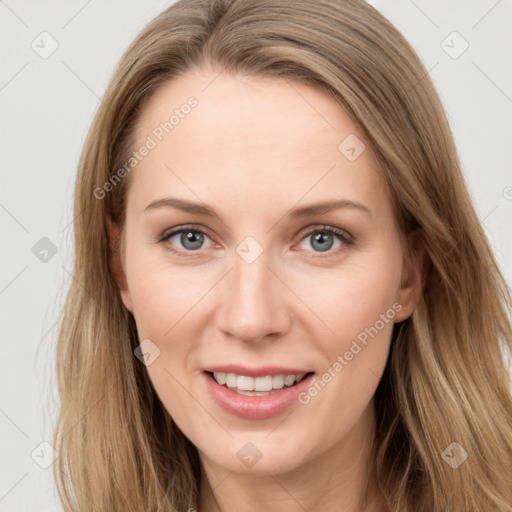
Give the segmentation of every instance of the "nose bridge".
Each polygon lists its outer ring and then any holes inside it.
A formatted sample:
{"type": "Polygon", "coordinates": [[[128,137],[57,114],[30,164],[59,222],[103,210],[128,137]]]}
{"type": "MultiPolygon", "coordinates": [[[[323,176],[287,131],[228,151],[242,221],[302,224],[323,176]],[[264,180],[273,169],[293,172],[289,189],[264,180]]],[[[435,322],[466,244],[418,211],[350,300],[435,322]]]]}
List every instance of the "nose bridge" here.
{"type": "Polygon", "coordinates": [[[257,341],[270,334],[277,334],[286,330],[288,320],[282,287],[271,271],[267,268],[271,263],[268,251],[258,250],[249,239],[247,247],[242,243],[238,246],[234,255],[232,269],[224,283],[225,290],[219,327],[224,331],[242,340],[249,341],[257,341]]]}

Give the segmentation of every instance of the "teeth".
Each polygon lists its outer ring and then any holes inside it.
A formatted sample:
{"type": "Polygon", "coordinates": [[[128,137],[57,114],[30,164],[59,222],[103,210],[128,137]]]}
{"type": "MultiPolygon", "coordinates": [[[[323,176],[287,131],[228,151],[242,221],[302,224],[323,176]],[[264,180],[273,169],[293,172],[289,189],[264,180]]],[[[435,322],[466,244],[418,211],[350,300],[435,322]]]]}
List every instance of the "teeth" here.
{"type": "Polygon", "coordinates": [[[268,392],[248,391],[241,390],[239,389],[235,389],[236,393],[239,394],[247,396],[265,396],[269,394],[268,392]]]}
{"type": "MultiPolygon", "coordinates": [[[[228,387],[236,387],[237,385],[237,377],[236,375],[232,373],[227,373],[229,374],[220,374],[224,376],[225,380],[225,385],[228,387]]],[[[214,376],[215,378],[215,374],[214,372],[214,376]]]]}
{"type": "Polygon", "coordinates": [[[282,375],[276,375],[272,377],[272,388],[275,389],[280,389],[284,387],[285,381],[285,377],[282,375]]]}
{"type": "Polygon", "coordinates": [[[256,377],[254,380],[254,391],[271,391],[273,387],[273,377],[271,376],[266,376],[262,377],[256,377]]]}
{"type": "Polygon", "coordinates": [[[214,379],[221,385],[225,385],[229,388],[235,388],[240,391],[247,392],[267,392],[281,389],[285,386],[290,386],[301,381],[305,375],[304,373],[295,375],[281,375],[254,377],[239,375],[233,373],[215,372],[213,374],[214,379]]]}
{"type": "Polygon", "coordinates": [[[226,373],[222,373],[218,372],[220,373],[214,373],[214,376],[217,382],[222,385],[226,384],[226,373]]]}
{"type": "Polygon", "coordinates": [[[284,380],[284,384],[287,386],[291,386],[295,381],[295,376],[293,375],[287,375],[284,380]]]}
{"type": "Polygon", "coordinates": [[[245,376],[237,376],[236,379],[236,385],[235,387],[241,390],[250,391],[256,390],[254,388],[254,379],[253,377],[245,376]]]}

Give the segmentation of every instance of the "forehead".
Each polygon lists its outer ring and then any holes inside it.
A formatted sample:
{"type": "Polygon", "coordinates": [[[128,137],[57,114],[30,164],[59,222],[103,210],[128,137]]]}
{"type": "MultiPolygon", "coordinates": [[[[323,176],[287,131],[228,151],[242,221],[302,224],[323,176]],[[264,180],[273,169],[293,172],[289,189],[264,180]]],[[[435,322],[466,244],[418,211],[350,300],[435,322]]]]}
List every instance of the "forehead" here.
{"type": "Polygon", "coordinates": [[[283,79],[251,77],[197,69],[174,79],[160,88],[145,106],[136,129],[136,149],[142,146],[151,138],[155,145],[140,162],[133,174],[131,192],[148,201],[169,190],[182,192],[191,197],[191,193],[201,194],[254,206],[281,199],[285,204],[295,202],[307,195],[310,200],[321,198],[353,195],[350,199],[362,201],[375,200],[375,193],[382,195],[382,185],[373,155],[352,121],[335,100],[316,88],[283,79]]]}

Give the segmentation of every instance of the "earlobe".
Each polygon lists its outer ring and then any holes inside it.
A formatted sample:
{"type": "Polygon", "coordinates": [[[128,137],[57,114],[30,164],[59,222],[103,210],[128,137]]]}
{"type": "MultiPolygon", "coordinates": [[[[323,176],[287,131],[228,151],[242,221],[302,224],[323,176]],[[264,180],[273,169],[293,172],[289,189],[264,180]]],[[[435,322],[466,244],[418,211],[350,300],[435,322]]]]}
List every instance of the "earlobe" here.
{"type": "Polygon", "coordinates": [[[395,316],[395,322],[400,322],[405,320],[410,317],[421,298],[423,293],[426,270],[425,269],[425,253],[423,248],[419,242],[419,238],[416,233],[409,239],[410,249],[407,258],[404,259],[402,278],[397,300],[403,307],[395,316]]]}
{"type": "Polygon", "coordinates": [[[130,311],[132,311],[131,297],[129,292],[125,274],[122,265],[121,255],[120,232],[119,226],[108,217],[109,242],[110,252],[110,267],[120,293],[123,302],[126,308],[130,311]]]}

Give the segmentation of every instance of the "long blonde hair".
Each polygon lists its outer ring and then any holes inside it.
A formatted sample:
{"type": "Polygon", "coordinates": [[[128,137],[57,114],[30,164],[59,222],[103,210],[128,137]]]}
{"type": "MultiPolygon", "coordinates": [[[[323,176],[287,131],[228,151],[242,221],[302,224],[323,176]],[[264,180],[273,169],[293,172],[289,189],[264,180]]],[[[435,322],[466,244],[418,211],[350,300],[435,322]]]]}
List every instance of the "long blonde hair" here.
{"type": "Polygon", "coordinates": [[[95,116],[80,159],[75,194],[75,258],[73,276],[62,317],[57,356],[60,408],[54,442],[60,456],[54,466],[59,493],[65,511],[182,512],[197,506],[201,474],[197,450],[173,422],[156,395],[146,371],[133,352],[139,343],[133,317],[122,305],[112,266],[108,221],[109,217],[123,226],[126,192],[130,179],[125,177],[100,199],[94,192],[105,185],[133,152],[134,128],[147,99],[163,84],[195,67],[214,65],[218,70],[255,76],[280,77],[310,85],[333,97],[354,121],[375,153],[389,188],[403,235],[413,235],[426,256],[424,295],[409,320],[395,325],[388,364],[376,393],[377,431],[373,474],[390,510],[403,512],[478,511],[512,512],[512,411],[509,374],[504,355],[512,353],[511,299],[468,195],[450,128],[428,73],[409,44],[385,18],[363,1],[349,0],[181,0],[164,11],[145,28],[122,57],[95,116]],[[461,446],[468,458],[455,468],[443,455],[461,446]]]}

